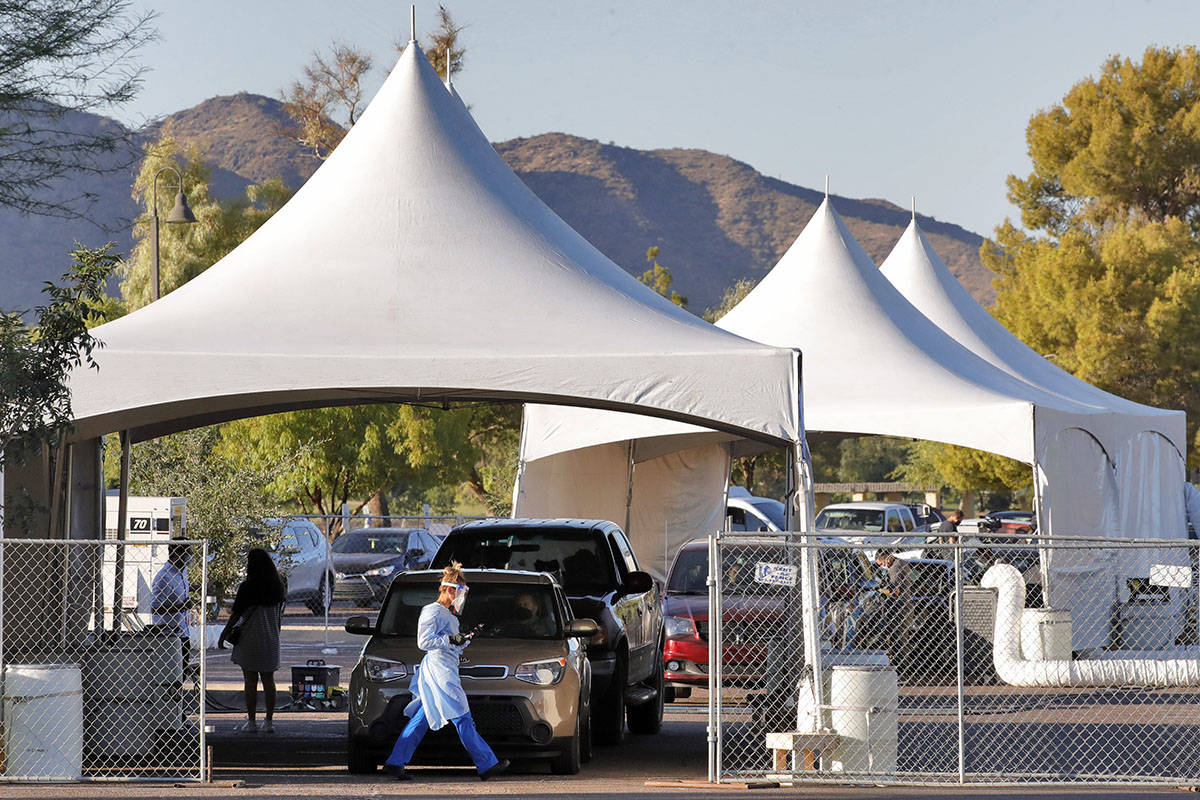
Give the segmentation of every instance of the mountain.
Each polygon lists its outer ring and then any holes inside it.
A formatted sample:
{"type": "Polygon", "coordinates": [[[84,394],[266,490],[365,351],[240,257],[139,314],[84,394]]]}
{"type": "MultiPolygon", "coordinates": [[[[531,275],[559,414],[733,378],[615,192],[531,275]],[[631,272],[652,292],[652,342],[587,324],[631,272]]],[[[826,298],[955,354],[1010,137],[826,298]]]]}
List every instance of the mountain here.
{"type": "MultiPolygon", "coordinates": [[[[675,289],[689,298],[689,307],[698,314],[717,304],[724,290],[740,277],[761,278],[794,240],[822,199],[822,193],[767,177],[733,158],[696,149],[635,150],[558,132],[496,143],[496,149],[528,186],[581,234],[628,271],[639,276],[648,266],[644,255],[650,246],[659,245],[659,261],[672,271],[675,289]]],[[[214,98],[171,115],[132,138],[134,147],[166,130],[182,140],[199,144],[213,166],[213,189],[221,197],[239,196],[247,185],[278,175],[292,188],[298,187],[320,164],[281,131],[288,121],[279,100],[244,93],[214,98]]],[[[123,253],[130,248],[129,224],[137,211],[130,196],[136,162],[111,174],[79,180],[96,198],[85,221],[22,216],[0,208],[0,309],[26,308],[40,302],[40,283],[63,273],[75,238],[92,247],[113,239],[123,253]]],[[[911,218],[907,210],[883,200],[834,197],[834,204],[870,257],[881,263],[911,218]]],[[[991,275],[977,256],[982,237],[955,225],[919,216],[923,229],[945,262],[977,299],[988,305],[992,300],[991,275]]],[[[104,117],[79,113],[72,123],[84,128],[117,125],[104,117]]]]}
{"type": "MultiPolygon", "coordinates": [[[[689,298],[689,307],[698,312],[717,304],[724,290],[740,277],[760,279],[786,251],[822,200],[824,194],[762,175],[746,164],[729,157],[695,149],[637,150],[557,133],[497,143],[496,150],[536,194],[599,249],[636,276],[646,270],[645,249],[658,244],[660,261],[671,270],[677,291],[689,298]]],[[[971,293],[984,304],[992,302],[991,275],[977,255],[983,238],[960,227],[918,215],[921,226],[938,253],[971,293]]],[[[833,203],[867,253],[880,264],[911,219],[911,212],[880,199],[858,200],[834,196],[833,203]]]]}

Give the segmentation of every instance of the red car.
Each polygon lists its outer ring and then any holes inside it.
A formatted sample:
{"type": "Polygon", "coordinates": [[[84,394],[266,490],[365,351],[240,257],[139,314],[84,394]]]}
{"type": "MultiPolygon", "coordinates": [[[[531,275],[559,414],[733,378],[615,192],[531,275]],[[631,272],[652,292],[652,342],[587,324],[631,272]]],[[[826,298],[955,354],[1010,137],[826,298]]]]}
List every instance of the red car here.
{"type": "MultiPolygon", "coordinates": [[[[786,599],[779,587],[755,582],[755,564],[761,561],[777,561],[781,555],[777,545],[748,543],[724,548],[722,557],[724,573],[723,594],[724,628],[723,677],[728,684],[755,686],[763,683],[762,668],[768,660],[766,652],[768,638],[783,625],[786,599]]],[[[667,701],[690,696],[693,687],[707,688],[709,664],[708,565],[708,539],[695,539],[683,545],[677,554],[668,575],[664,609],[666,637],[663,658],[667,701]]],[[[850,549],[822,550],[821,585],[834,587],[832,597],[839,601],[850,601],[872,579],[860,551],[850,549]]]]}

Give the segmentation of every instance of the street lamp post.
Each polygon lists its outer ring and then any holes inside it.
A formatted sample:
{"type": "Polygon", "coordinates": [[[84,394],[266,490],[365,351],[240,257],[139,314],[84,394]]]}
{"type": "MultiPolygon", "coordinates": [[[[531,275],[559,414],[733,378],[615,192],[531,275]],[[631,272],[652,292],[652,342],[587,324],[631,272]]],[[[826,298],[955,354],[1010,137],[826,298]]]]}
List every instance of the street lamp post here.
{"type": "Polygon", "coordinates": [[[182,188],[182,177],[179,171],[173,166],[165,166],[157,171],[154,176],[152,192],[152,272],[151,285],[152,301],[160,299],[159,234],[159,224],[157,200],[157,190],[159,177],[165,172],[171,172],[175,174],[177,193],[174,207],[165,221],[169,224],[189,224],[197,221],[188,204],[182,188]]]}

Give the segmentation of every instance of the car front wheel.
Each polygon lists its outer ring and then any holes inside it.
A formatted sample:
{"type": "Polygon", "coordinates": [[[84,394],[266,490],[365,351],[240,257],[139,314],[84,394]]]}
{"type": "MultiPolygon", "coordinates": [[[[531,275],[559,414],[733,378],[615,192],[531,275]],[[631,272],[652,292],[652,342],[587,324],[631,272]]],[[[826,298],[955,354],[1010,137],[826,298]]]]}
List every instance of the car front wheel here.
{"type": "Polygon", "coordinates": [[[331,582],[328,575],[323,577],[320,585],[316,591],[310,598],[306,600],[306,607],[316,616],[321,616],[325,614],[332,604],[331,582]]]}
{"type": "Polygon", "coordinates": [[[620,744],[624,735],[625,719],[625,696],[627,668],[623,656],[618,656],[609,684],[599,702],[593,705],[593,726],[595,741],[600,744],[609,745],[620,744]]]}
{"type": "Polygon", "coordinates": [[[374,756],[363,744],[354,738],[350,738],[347,743],[347,769],[352,774],[371,774],[375,773],[378,765],[374,756]]]}
{"type": "Polygon", "coordinates": [[[552,774],[561,775],[573,775],[579,773],[581,766],[581,717],[577,714],[574,734],[563,751],[559,755],[552,759],[550,765],[552,774]]]}
{"type": "MultiPolygon", "coordinates": [[[[628,712],[629,730],[635,734],[656,734],[661,730],[663,718],[665,693],[664,674],[662,668],[654,670],[654,676],[645,684],[654,691],[654,697],[650,701],[634,706],[629,707],[628,712]]],[[[661,642],[658,651],[662,651],[661,642]]]]}

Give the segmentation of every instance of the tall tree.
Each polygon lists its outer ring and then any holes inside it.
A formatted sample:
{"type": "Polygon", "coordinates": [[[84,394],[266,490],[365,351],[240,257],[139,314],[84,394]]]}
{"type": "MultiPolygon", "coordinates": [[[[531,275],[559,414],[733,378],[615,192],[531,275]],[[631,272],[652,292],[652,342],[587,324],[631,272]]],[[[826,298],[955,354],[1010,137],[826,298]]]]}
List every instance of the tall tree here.
{"type": "MultiPolygon", "coordinates": [[[[323,160],[329,156],[361,114],[365,103],[363,80],[372,71],[373,59],[368,53],[346,43],[336,42],[331,45],[329,56],[314,52],[311,61],[304,68],[304,76],[281,93],[285,109],[292,122],[283,132],[310,152],[313,157],[323,160]]],[[[448,52],[450,75],[456,74],[461,70],[466,51],[459,43],[459,36],[465,27],[456,23],[444,5],[439,5],[437,29],[428,37],[422,48],[440,76],[445,80],[448,52]]],[[[406,45],[396,48],[402,52],[406,45]]]]}
{"type": "Polygon", "coordinates": [[[63,196],[58,180],[69,175],[105,172],[132,161],[112,156],[127,144],[127,132],[115,125],[86,133],[71,121],[70,113],[105,110],[122,105],[134,97],[140,85],[142,71],[133,58],[137,49],[154,35],[150,14],[132,14],[128,0],[0,0],[0,204],[23,212],[57,216],[73,216],[84,210],[86,196],[63,196]]]}
{"type": "Polygon", "coordinates": [[[273,178],[247,188],[244,197],[221,202],[210,192],[211,170],[197,147],[182,144],[168,134],[145,147],[145,155],[133,187],[133,196],[145,209],[134,225],[135,244],[130,256],[121,266],[121,293],[126,310],[131,311],[150,302],[152,259],[151,221],[154,177],[164,167],[175,167],[182,174],[185,189],[197,223],[188,225],[161,224],[162,204],[174,197],[173,176],[168,173],[166,183],[160,180],[160,209],[160,242],[159,246],[160,290],[164,295],[197,276],[233,249],[252,233],[289,199],[290,192],[279,178],[273,178]]]}
{"type": "Polygon", "coordinates": [[[680,307],[686,308],[688,299],[672,289],[673,277],[669,269],[658,262],[659,246],[653,246],[647,249],[646,260],[653,265],[639,277],[639,281],[680,307]]]}
{"type": "MultiPolygon", "coordinates": [[[[1117,394],[1155,406],[1183,408],[1189,413],[1189,433],[1194,437],[1200,408],[1200,199],[1200,55],[1195,48],[1148,48],[1140,62],[1114,57],[1105,62],[1099,75],[1079,81],[1056,106],[1033,115],[1026,134],[1033,170],[1025,179],[1009,176],[1009,197],[1020,209],[1025,231],[1008,221],[997,227],[995,242],[986,242],[981,252],[985,264],[998,273],[995,315],[1027,344],[1081,378],[1117,394]]],[[[1188,461],[1200,463],[1194,438],[1188,461]]]]}
{"type": "MultiPolygon", "coordinates": [[[[50,301],[35,310],[36,325],[28,326],[21,311],[0,312],[0,471],[8,463],[22,463],[41,452],[43,447],[57,449],[73,418],[67,378],[72,370],[80,366],[95,367],[91,354],[102,344],[89,333],[87,324],[96,304],[103,300],[106,280],[118,261],[111,244],[99,249],[88,249],[78,244],[71,255],[73,262],[59,284],[47,283],[44,290],[50,301]]],[[[23,498],[0,497],[0,506],[11,521],[28,524],[35,509],[23,498]]]]}

